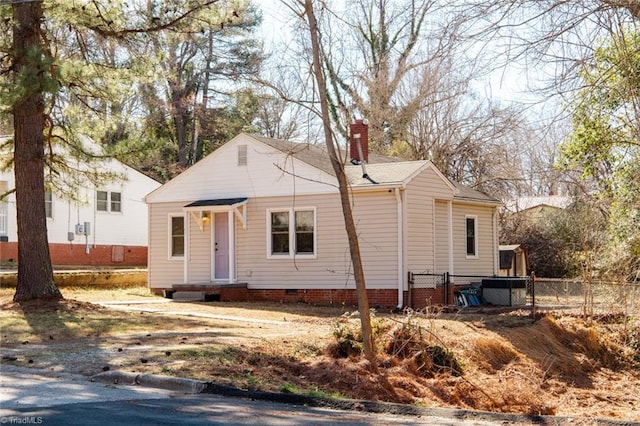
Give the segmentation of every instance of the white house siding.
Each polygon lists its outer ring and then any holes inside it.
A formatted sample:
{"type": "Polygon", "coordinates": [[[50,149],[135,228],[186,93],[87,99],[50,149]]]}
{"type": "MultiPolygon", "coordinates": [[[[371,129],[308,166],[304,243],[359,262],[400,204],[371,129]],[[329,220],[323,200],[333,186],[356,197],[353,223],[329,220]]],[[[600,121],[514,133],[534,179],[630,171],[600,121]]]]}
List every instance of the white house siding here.
{"type": "MultiPolygon", "coordinates": [[[[75,232],[75,224],[89,222],[91,227],[88,239],[81,235],[74,235],[74,244],[86,244],[137,246],[148,246],[148,227],[146,226],[148,214],[147,206],[144,201],[144,195],[159,187],[159,183],[113,159],[104,163],[105,170],[123,174],[127,179],[120,182],[114,182],[95,188],[93,186],[77,188],[74,196],[78,201],[70,201],[56,193],[52,194],[52,217],[47,219],[48,243],[68,243],[68,232],[75,232]],[[97,211],[95,207],[97,190],[121,192],[121,212],[107,212],[97,211]]],[[[7,215],[7,239],[12,242],[17,241],[17,221],[15,203],[15,194],[11,194],[6,199],[7,215]]],[[[0,174],[0,181],[4,181],[9,189],[13,189],[15,185],[14,173],[10,170],[0,174]]]]}
{"type": "Polygon", "coordinates": [[[374,192],[357,193],[354,202],[354,215],[359,237],[359,242],[365,275],[367,289],[396,289],[398,285],[398,270],[397,259],[398,247],[397,206],[395,194],[384,189],[384,191],[374,192]]]}
{"type": "MultiPolygon", "coordinates": [[[[248,206],[247,230],[237,225],[238,234],[237,243],[238,280],[247,282],[250,289],[337,289],[354,288],[350,256],[339,195],[335,193],[290,197],[273,197],[249,199],[248,206]],[[317,255],[315,259],[294,258],[276,259],[267,257],[267,209],[286,209],[294,207],[316,208],[317,255]]],[[[394,288],[397,281],[395,264],[397,245],[395,239],[395,204],[393,194],[385,193],[357,194],[354,201],[354,214],[360,238],[360,245],[367,287],[371,289],[394,288]]]]}
{"type": "MultiPolygon", "coordinates": [[[[453,202],[453,243],[454,269],[453,273],[459,275],[469,275],[492,276],[495,272],[495,254],[497,250],[496,241],[494,234],[493,212],[494,210],[493,206],[472,205],[453,202]],[[477,223],[478,233],[477,237],[478,245],[478,249],[477,258],[467,258],[466,253],[465,217],[468,215],[477,216],[477,223]]],[[[461,282],[457,278],[456,283],[461,282]]]]}
{"type": "Polygon", "coordinates": [[[146,199],[148,203],[182,201],[192,201],[200,199],[246,197],[250,198],[272,196],[286,196],[337,192],[334,177],[316,168],[287,156],[283,153],[246,135],[239,135],[216,150],[215,155],[210,155],[201,160],[196,167],[190,168],[156,191],[148,195],[146,199]],[[238,145],[247,145],[247,165],[238,166],[238,145]],[[214,175],[216,182],[211,182],[214,175]]]}
{"type": "Polygon", "coordinates": [[[435,273],[443,273],[449,271],[449,230],[450,226],[449,221],[449,211],[448,202],[439,200],[435,202],[435,225],[434,229],[435,237],[435,273]]]}
{"type": "Polygon", "coordinates": [[[168,225],[169,214],[182,214],[183,203],[160,203],[149,205],[149,231],[150,235],[148,253],[148,274],[149,286],[152,288],[169,288],[174,284],[184,283],[184,261],[181,259],[169,259],[169,246],[168,225]]]}
{"type": "Polygon", "coordinates": [[[434,272],[437,268],[435,257],[438,251],[434,237],[434,228],[440,228],[443,223],[438,223],[434,227],[434,220],[441,220],[434,211],[434,200],[438,198],[451,198],[453,194],[452,189],[430,168],[428,168],[410,182],[406,189],[407,229],[405,234],[407,238],[407,267],[410,272],[434,272]]]}

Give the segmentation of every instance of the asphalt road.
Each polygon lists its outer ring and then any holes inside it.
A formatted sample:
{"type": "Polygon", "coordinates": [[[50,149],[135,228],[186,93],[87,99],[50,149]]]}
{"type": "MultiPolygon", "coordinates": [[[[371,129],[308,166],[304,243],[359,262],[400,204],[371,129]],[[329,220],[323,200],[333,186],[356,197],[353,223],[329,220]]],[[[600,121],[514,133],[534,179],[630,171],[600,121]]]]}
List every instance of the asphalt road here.
{"type": "Polygon", "coordinates": [[[139,386],[116,385],[94,382],[83,376],[2,365],[0,369],[0,424],[5,425],[176,425],[386,425],[473,425],[484,426],[503,425],[510,422],[496,421],[460,420],[445,416],[403,416],[309,407],[209,394],[187,394],[154,388],[139,386]]]}

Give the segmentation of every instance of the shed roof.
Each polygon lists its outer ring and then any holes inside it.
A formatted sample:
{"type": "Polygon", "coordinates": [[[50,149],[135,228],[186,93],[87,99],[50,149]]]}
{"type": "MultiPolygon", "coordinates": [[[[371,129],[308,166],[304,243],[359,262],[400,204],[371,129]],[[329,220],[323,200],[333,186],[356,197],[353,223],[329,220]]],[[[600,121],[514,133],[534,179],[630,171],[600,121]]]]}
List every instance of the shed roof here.
{"type": "Polygon", "coordinates": [[[188,204],[184,206],[185,208],[198,207],[223,206],[230,206],[242,203],[248,200],[245,196],[241,198],[234,198],[216,199],[212,199],[198,200],[188,204]]]}

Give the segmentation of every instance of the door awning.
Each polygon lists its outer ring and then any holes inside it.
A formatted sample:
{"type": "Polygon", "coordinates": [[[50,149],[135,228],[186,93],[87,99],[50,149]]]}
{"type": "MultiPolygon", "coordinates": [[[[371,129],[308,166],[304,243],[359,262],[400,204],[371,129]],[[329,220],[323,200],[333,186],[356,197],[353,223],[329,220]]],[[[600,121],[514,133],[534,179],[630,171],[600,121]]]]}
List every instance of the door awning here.
{"type": "Polygon", "coordinates": [[[246,230],[246,217],[247,213],[246,209],[247,199],[245,196],[240,198],[208,199],[198,200],[188,204],[183,207],[183,211],[188,212],[195,218],[202,230],[204,220],[208,220],[208,212],[226,212],[232,210],[240,221],[246,230]]]}
{"type": "Polygon", "coordinates": [[[219,210],[228,210],[228,208],[232,208],[247,203],[247,197],[243,197],[241,198],[210,199],[198,200],[184,206],[184,211],[216,210],[215,207],[226,207],[219,210]],[[208,207],[214,207],[212,208],[206,208],[208,207]]]}

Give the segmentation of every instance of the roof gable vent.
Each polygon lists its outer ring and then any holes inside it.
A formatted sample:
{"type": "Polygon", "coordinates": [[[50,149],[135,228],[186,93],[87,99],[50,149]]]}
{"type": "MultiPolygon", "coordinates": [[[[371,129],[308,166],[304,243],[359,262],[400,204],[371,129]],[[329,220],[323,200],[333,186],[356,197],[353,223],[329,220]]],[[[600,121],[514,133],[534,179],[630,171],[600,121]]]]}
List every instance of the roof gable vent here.
{"type": "Polygon", "coordinates": [[[239,145],[238,148],[238,166],[246,166],[247,164],[247,145],[239,145]]]}

